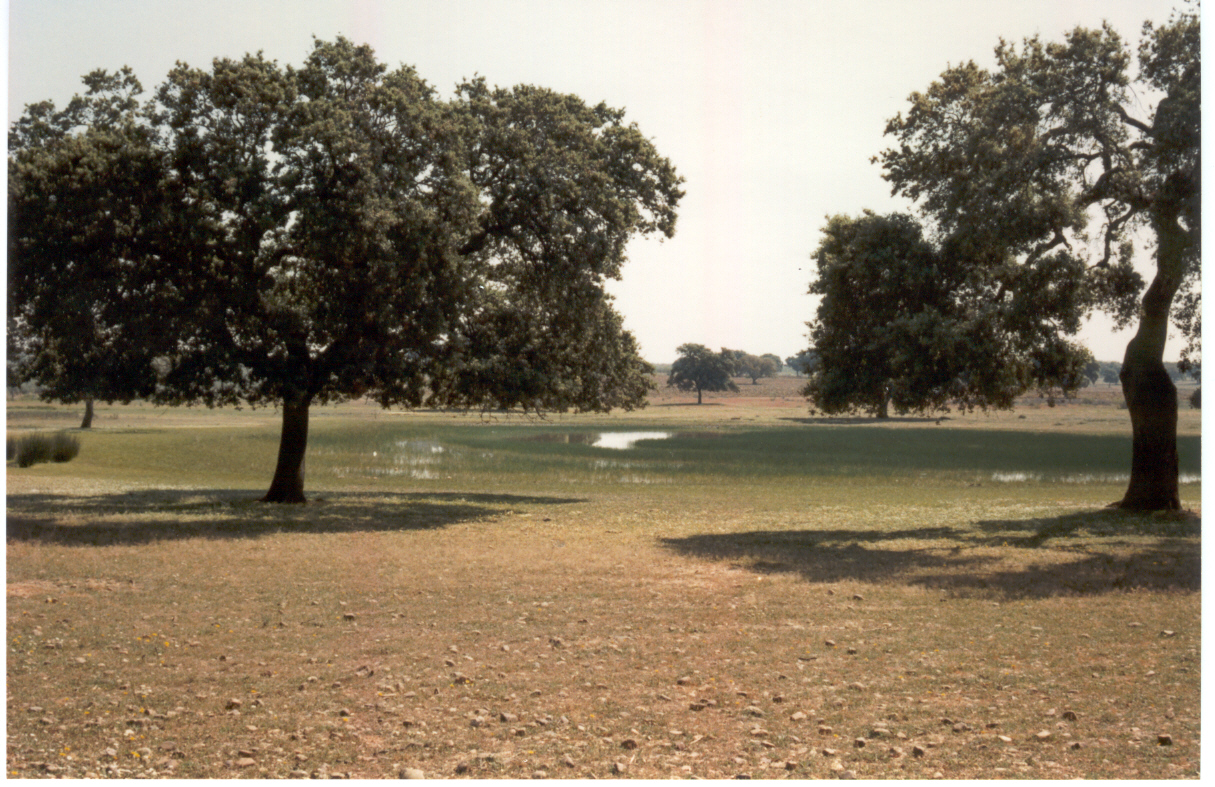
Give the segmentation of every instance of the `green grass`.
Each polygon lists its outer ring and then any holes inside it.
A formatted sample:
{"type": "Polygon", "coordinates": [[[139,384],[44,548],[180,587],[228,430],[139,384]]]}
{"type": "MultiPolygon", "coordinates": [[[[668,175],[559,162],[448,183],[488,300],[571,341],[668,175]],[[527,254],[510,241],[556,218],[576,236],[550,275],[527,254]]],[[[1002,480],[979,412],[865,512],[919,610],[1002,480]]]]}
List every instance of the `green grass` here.
{"type": "MultiPolygon", "coordinates": [[[[964,432],[936,427],[884,430],[870,426],[743,428],[692,431],[659,422],[646,422],[646,429],[673,431],[671,439],[645,441],[627,452],[579,443],[576,436],[599,433],[600,428],[554,428],[543,424],[507,425],[412,423],[368,424],[335,420],[315,426],[310,437],[308,468],[311,488],[323,489],[350,483],[449,481],[461,485],[509,476],[514,484],[609,483],[612,476],[694,483],[719,478],[877,481],[928,478],[930,483],[1007,483],[1024,481],[1081,485],[1107,480],[1114,486],[1124,483],[1130,455],[1130,441],[1125,436],[970,430],[964,432]],[[573,434],[573,442],[556,441],[573,434]]],[[[261,483],[277,449],[277,433],[271,428],[224,428],[169,434],[153,431],[97,432],[91,463],[99,472],[181,481],[238,478],[261,483]]],[[[1194,483],[1201,473],[1198,436],[1179,437],[1182,479],[1194,483]]]]}

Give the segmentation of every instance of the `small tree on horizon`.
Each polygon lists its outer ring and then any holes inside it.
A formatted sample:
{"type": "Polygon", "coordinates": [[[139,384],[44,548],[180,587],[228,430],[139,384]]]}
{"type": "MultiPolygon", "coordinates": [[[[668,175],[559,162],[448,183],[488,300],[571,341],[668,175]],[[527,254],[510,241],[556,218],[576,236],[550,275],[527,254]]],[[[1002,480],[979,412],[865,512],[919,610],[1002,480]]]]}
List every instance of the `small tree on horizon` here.
{"type": "Polygon", "coordinates": [[[813,348],[809,348],[794,356],[791,356],[785,359],[785,364],[799,376],[808,375],[817,366],[818,360],[818,356],[817,351],[813,348]]]}
{"type": "Polygon", "coordinates": [[[747,353],[743,353],[735,358],[734,369],[739,376],[749,377],[754,385],[758,385],[758,379],[775,375],[781,367],[781,362],[772,355],[758,356],[747,353]]]}
{"type": "Polygon", "coordinates": [[[703,345],[688,343],[676,348],[679,355],[674,364],[666,385],[685,391],[695,390],[697,394],[697,405],[703,404],[703,391],[738,391],[738,387],[731,378],[734,372],[736,352],[723,348],[719,353],[715,353],[703,345]]]}

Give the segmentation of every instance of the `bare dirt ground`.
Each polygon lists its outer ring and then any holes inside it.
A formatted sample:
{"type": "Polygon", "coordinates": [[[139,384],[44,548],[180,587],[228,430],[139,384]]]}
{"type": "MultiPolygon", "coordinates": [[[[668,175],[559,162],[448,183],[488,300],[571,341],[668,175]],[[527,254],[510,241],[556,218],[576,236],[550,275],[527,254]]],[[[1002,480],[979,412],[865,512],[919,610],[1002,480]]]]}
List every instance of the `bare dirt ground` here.
{"type": "MultiPolygon", "coordinates": [[[[7,775],[11,777],[278,778],[1017,778],[1198,778],[1200,770],[1201,576],[1199,514],[1127,518],[1100,509],[1101,494],[1078,488],[960,488],[881,481],[777,483],[743,477],[663,486],[600,482],[563,492],[539,478],[524,489],[489,483],[479,489],[424,485],[330,490],[302,507],[263,506],[197,467],[174,485],[145,483],[90,462],[87,450],[72,464],[8,470],[7,611],[7,775]]],[[[795,378],[776,378],[695,404],[660,388],[648,410],[601,421],[636,426],[668,420],[789,425],[810,419],[795,378]]],[[[130,440],[172,429],[201,444],[232,427],[274,434],[275,414],[115,408],[99,422],[130,440]]],[[[1012,413],[953,415],[940,428],[1127,430],[1116,404],[1027,402],[1012,413]]],[[[402,417],[353,404],[320,417],[355,420],[402,417]]],[[[18,428],[69,420],[46,409],[10,424],[18,428]]],[[[1197,414],[1182,409],[1183,429],[1198,430],[1197,414]]],[[[882,428],[925,425],[925,419],[893,420],[882,428]]],[[[415,416],[461,423],[449,413],[415,416]]]]}

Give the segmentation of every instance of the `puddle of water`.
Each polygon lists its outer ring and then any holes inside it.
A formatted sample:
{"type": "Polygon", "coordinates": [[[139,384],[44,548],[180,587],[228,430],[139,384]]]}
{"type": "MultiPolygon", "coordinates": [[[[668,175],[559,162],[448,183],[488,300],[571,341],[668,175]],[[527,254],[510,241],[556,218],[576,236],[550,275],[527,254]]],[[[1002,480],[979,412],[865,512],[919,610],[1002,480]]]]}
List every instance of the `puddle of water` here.
{"type": "Polygon", "coordinates": [[[633,448],[639,440],[661,440],[671,438],[675,433],[663,431],[639,431],[637,432],[605,432],[545,433],[526,438],[532,441],[587,445],[595,447],[619,450],[627,450],[633,448]]]}
{"type": "Polygon", "coordinates": [[[595,436],[597,438],[589,444],[596,447],[620,450],[627,450],[633,448],[638,441],[645,440],[662,440],[669,439],[673,433],[667,432],[655,431],[651,432],[617,432],[601,433],[595,436]]]}

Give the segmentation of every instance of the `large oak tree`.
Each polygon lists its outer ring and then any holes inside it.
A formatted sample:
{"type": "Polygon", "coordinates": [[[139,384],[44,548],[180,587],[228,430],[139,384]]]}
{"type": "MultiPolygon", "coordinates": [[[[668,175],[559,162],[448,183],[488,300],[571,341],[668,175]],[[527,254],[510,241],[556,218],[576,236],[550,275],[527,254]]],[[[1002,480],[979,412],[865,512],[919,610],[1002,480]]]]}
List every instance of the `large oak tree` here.
{"type": "MultiPolygon", "coordinates": [[[[1107,25],[1100,30],[1076,29],[1058,43],[1029,38],[1019,46],[1001,41],[995,51],[996,66],[990,70],[968,63],[947,69],[925,92],[912,94],[908,111],[891,120],[886,130],[898,143],[879,157],[894,192],[916,200],[941,237],[966,260],[978,286],[985,287],[994,308],[1016,296],[1007,278],[1055,253],[1088,263],[1092,286],[1099,286],[1137,230],[1152,239],[1155,273],[1138,306],[1138,331],[1127,347],[1120,377],[1133,426],[1131,481],[1119,506],[1130,509],[1179,509],[1176,429],[1178,396],[1162,362],[1173,304],[1181,292],[1182,328],[1197,340],[1196,289],[1200,265],[1201,197],[1201,111],[1200,22],[1196,11],[1178,13],[1165,26],[1145,25],[1138,54],[1138,72],[1132,73],[1132,56],[1124,40],[1107,25]]],[[[1047,276],[1040,286],[1054,288],[1059,280],[1047,276]]]]}
{"type": "Polygon", "coordinates": [[[145,309],[163,316],[156,336],[135,347],[157,358],[156,402],[281,406],[283,418],[279,455],[267,502],[304,501],[304,464],[310,406],[368,396],[384,405],[595,410],[643,405],[649,371],[602,285],[619,274],[632,236],[673,233],[682,178],[621,111],[531,86],[490,90],[481,79],[465,83],[445,102],[408,66],[389,70],[368,47],[340,39],[317,43],[301,68],[282,67],[259,54],[214,61],[209,71],[178,64],[143,111],[161,170],[154,189],[173,205],[153,233],[155,248],[134,253],[126,269],[156,272],[160,286],[145,309]]]}

